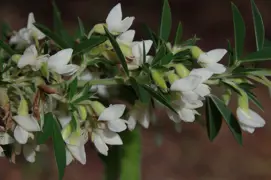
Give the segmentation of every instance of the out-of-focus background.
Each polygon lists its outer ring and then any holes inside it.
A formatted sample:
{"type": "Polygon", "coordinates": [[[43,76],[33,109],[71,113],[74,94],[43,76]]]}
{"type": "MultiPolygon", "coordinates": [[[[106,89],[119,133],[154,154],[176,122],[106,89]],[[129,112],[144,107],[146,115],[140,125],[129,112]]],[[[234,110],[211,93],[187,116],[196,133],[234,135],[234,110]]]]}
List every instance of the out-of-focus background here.
{"type": "MultiPolygon", "coordinates": [[[[271,106],[270,97],[266,88],[260,86],[254,91],[265,107],[265,113],[259,112],[267,122],[265,127],[257,130],[253,135],[244,133],[244,145],[239,147],[225,123],[221,132],[214,142],[209,142],[205,129],[199,124],[183,124],[181,133],[177,133],[172,123],[162,113],[159,127],[143,130],[142,180],[253,180],[271,180],[271,126],[269,122],[271,115],[269,111],[271,106]],[[161,145],[156,145],[159,140],[161,145]]],[[[225,0],[169,0],[172,9],[174,29],[180,20],[184,27],[184,40],[196,34],[202,39],[198,44],[205,50],[216,48],[222,48],[227,46],[227,39],[233,41],[233,26],[231,12],[231,0],[225,0]]],[[[124,16],[136,16],[135,22],[133,26],[137,30],[137,38],[146,37],[141,27],[144,22],[154,29],[158,29],[162,5],[162,0],[124,0],[120,1],[110,0],[55,0],[62,14],[64,23],[71,33],[76,29],[78,16],[82,19],[86,27],[90,28],[96,23],[103,22],[111,8],[121,1],[124,16]]],[[[25,26],[29,12],[34,12],[37,21],[52,27],[52,9],[50,0],[0,0],[0,20],[5,20],[16,30],[25,26]]],[[[57,179],[57,173],[52,152],[46,157],[42,156],[38,158],[38,164],[29,165],[20,160],[15,166],[4,159],[0,159],[0,180],[53,180],[57,179]]],[[[68,166],[64,180],[98,180],[102,179],[102,165],[99,160],[96,152],[91,145],[87,145],[87,165],[83,166],[78,163],[68,166]]],[[[247,29],[246,50],[254,50],[255,45],[250,4],[250,0],[232,0],[237,5],[245,19],[247,29]]],[[[255,0],[262,14],[266,28],[266,36],[271,38],[271,22],[270,18],[271,0],[255,0]]],[[[236,106],[233,101],[231,106],[234,111],[236,106]]]]}

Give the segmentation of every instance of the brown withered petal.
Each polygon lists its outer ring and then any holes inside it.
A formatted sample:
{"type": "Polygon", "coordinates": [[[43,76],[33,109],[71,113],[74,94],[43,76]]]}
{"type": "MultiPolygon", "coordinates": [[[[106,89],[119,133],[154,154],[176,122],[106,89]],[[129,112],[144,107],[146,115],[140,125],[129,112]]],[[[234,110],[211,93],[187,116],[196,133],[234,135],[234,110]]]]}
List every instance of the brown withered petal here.
{"type": "Polygon", "coordinates": [[[33,108],[33,116],[38,120],[40,120],[40,115],[39,108],[41,96],[41,92],[42,91],[38,90],[35,95],[34,97],[33,108]]]}
{"type": "Polygon", "coordinates": [[[57,94],[57,90],[46,85],[39,85],[38,88],[44,92],[48,94],[57,94]]]}

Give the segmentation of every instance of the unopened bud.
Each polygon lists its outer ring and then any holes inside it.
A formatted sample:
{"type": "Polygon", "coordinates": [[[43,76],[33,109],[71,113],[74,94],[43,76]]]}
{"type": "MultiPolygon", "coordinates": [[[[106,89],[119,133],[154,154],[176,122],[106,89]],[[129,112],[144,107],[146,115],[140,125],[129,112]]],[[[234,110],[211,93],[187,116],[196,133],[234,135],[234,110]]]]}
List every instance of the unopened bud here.
{"type": "Polygon", "coordinates": [[[97,116],[100,116],[102,112],[103,112],[105,108],[104,105],[97,101],[92,101],[91,104],[92,109],[93,109],[97,116]]]}
{"type": "Polygon", "coordinates": [[[98,33],[104,35],[105,33],[104,26],[106,26],[106,24],[96,24],[93,29],[95,33],[98,33]]]}
{"type": "Polygon", "coordinates": [[[228,107],[231,97],[231,90],[229,89],[227,89],[225,93],[225,94],[222,95],[222,99],[226,106],[227,105],[228,107]]]}
{"type": "Polygon", "coordinates": [[[85,121],[87,117],[87,112],[86,108],[82,105],[79,105],[77,109],[78,109],[78,112],[81,120],[85,121]]]}
{"type": "Polygon", "coordinates": [[[193,59],[198,59],[201,54],[204,53],[200,48],[196,46],[192,46],[190,49],[192,54],[193,59]]]}
{"type": "Polygon", "coordinates": [[[12,54],[11,60],[16,63],[18,63],[19,59],[20,61],[21,55],[19,54],[14,54],[13,56],[12,54]]]}
{"type": "Polygon", "coordinates": [[[40,84],[41,85],[45,84],[45,81],[40,77],[35,77],[34,79],[34,83],[37,88],[40,84]]]}
{"type": "Polygon", "coordinates": [[[169,72],[167,76],[170,83],[171,84],[172,84],[177,80],[181,78],[176,74],[173,72],[170,73],[169,72]]]}
{"type": "Polygon", "coordinates": [[[119,46],[122,52],[125,57],[132,57],[133,56],[132,49],[132,48],[128,46],[123,44],[119,44],[119,46]]]}
{"type": "Polygon", "coordinates": [[[151,70],[151,74],[154,81],[157,86],[160,87],[163,92],[167,92],[167,88],[168,89],[162,73],[156,70],[151,70]]]}
{"type": "Polygon", "coordinates": [[[19,115],[25,116],[29,114],[28,104],[26,100],[23,98],[22,98],[19,105],[18,112],[19,115]]]}
{"type": "Polygon", "coordinates": [[[183,78],[189,75],[190,71],[182,64],[176,64],[175,67],[175,69],[178,75],[182,78],[183,78]]]}
{"type": "Polygon", "coordinates": [[[243,110],[246,112],[250,111],[249,110],[249,104],[248,97],[246,93],[241,93],[243,94],[239,96],[238,99],[238,106],[243,110]]]}

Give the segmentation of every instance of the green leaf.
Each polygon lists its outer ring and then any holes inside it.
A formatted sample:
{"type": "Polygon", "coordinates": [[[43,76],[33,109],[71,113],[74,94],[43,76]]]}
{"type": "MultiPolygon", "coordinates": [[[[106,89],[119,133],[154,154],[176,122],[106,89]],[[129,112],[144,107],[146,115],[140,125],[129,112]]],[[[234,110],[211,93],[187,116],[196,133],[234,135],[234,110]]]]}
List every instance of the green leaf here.
{"type": "Polygon", "coordinates": [[[86,32],[85,34],[85,30],[84,25],[82,21],[78,16],[78,21],[80,32],[81,37],[85,36],[86,32]]]}
{"type": "Polygon", "coordinates": [[[163,6],[161,22],[160,27],[160,38],[167,42],[170,35],[171,30],[172,22],[171,12],[168,0],[164,0],[164,4],[163,6]]]}
{"type": "Polygon", "coordinates": [[[228,50],[227,48],[228,52],[229,60],[228,65],[230,68],[233,64],[234,66],[234,64],[236,60],[234,57],[234,51],[229,40],[228,41],[228,50]]]}
{"type": "Polygon", "coordinates": [[[0,41],[0,48],[4,49],[9,55],[12,55],[17,53],[7,44],[1,40],[0,41]]]}
{"type": "Polygon", "coordinates": [[[61,37],[54,33],[46,27],[45,26],[40,24],[34,23],[35,26],[48,37],[56,43],[59,47],[63,49],[71,47],[68,43],[61,38],[61,37]]]}
{"type": "Polygon", "coordinates": [[[242,144],[242,132],[239,124],[236,118],[232,113],[230,110],[220,99],[213,95],[210,95],[210,97],[216,107],[226,122],[228,126],[236,140],[241,146],[242,144]]]}
{"type": "Polygon", "coordinates": [[[183,32],[183,28],[181,22],[179,22],[176,33],[175,38],[174,45],[180,45],[181,40],[183,32]]]}
{"type": "Polygon", "coordinates": [[[53,133],[53,124],[55,120],[52,113],[48,113],[44,115],[44,123],[43,127],[42,132],[39,132],[37,138],[37,143],[40,144],[45,144],[47,140],[51,137],[52,137],[53,133]]]}
{"type": "Polygon", "coordinates": [[[242,58],[241,62],[251,62],[262,61],[271,60],[271,47],[267,48],[263,48],[262,50],[252,53],[248,55],[243,59],[242,58]]]}
{"type": "Polygon", "coordinates": [[[267,39],[265,39],[264,44],[264,48],[269,47],[271,47],[271,41],[267,39]]]}
{"type": "Polygon", "coordinates": [[[88,39],[80,43],[74,47],[74,49],[75,53],[72,55],[77,55],[77,54],[86,52],[97,46],[102,43],[106,41],[106,37],[102,36],[91,36],[90,39],[88,39]]]}
{"type": "Polygon", "coordinates": [[[120,147],[122,147],[121,161],[121,167],[120,180],[140,180],[141,178],[141,137],[139,128],[136,128],[132,131],[127,131],[122,134],[123,145],[120,147]]]}
{"type": "Polygon", "coordinates": [[[170,103],[162,94],[155,91],[151,88],[148,86],[144,84],[142,85],[141,85],[150,95],[165,106],[167,107],[174,112],[177,113],[175,109],[170,105],[170,103]]]}
{"type": "Polygon", "coordinates": [[[185,41],[181,43],[181,46],[193,46],[197,43],[196,42],[200,40],[201,39],[196,37],[198,36],[194,35],[194,37],[185,41]]]}
{"type": "Polygon", "coordinates": [[[54,29],[55,33],[61,37],[62,37],[63,41],[65,41],[70,45],[68,46],[72,46],[73,42],[72,38],[69,36],[66,30],[63,25],[61,18],[61,14],[57,6],[55,1],[53,0],[52,4],[53,6],[53,13],[54,29]]]}
{"type": "Polygon", "coordinates": [[[206,110],[207,126],[208,136],[211,141],[213,141],[218,134],[221,128],[222,122],[222,116],[220,112],[217,108],[213,101],[212,101],[210,97],[207,97],[206,100],[206,110]]]}
{"type": "Polygon", "coordinates": [[[143,41],[142,40],[143,44],[143,64],[147,63],[146,62],[146,55],[145,42],[143,41]]]}
{"type": "Polygon", "coordinates": [[[130,78],[130,82],[137,95],[142,103],[146,103],[150,102],[150,97],[147,91],[138,84],[135,78],[131,77],[130,78]]]}
{"type": "Polygon", "coordinates": [[[232,9],[233,17],[234,29],[235,47],[235,59],[239,59],[242,55],[244,48],[245,32],[246,34],[245,24],[241,14],[240,13],[237,7],[232,3],[232,9]]]}
{"type": "Polygon", "coordinates": [[[168,64],[173,60],[174,56],[172,53],[170,53],[166,55],[160,60],[160,65],[167,65],[168,64]]]}
{"type": "Polygon", "coordinates": [[[158,36],[145,24],[144,27],[147,33],[150,37],[153,42],[153,47],[154,45],[155,49],[157,48],[160,40],[158,36]]]}
{"type": "Polygon", "coordinates": [[[248,91],[245,90],[246,94],[247,93],[249,100],[251,100],[260,110],[264,111],[264,109],[261,103],[259,102],[257,98],[252,92],[248,91]]]}
{"type": "Polygon", "coordinates": [[[257,51],[261,50],[263,48],[264,44],[265,37],[265,33],[263,21],[261,14],[259,11],[259,10],[256,5],[254,0],[251,0],[251,4],[253,17],[254,27],[256,43],[257,51]]]}
{"type": "Polygon", "coordinates": [[[6,41],[9,35],[9,33],[13,32],[12,31],[11,28],[8,23],[4,22],[2,22],[1,25],[1,40],[6,41]]]}
{"type": "Polygon", "coordinates": [[[125,57],[124,56],[118,44],[115,39],[107,29],[105,26],[104,29],[108,38],[110,41],[120,61],[125,72],[127,76],[129,76],[129,72],[125,57]]]}
{"type": "Polygon", "coordinates": [[[151,63],[152,68],[153,67],[160,64],[160,61],[162,57],[164,57],[167,51],[167,49],[165,45],[166,44],[162,44],[159,49],[151,63]]]}
{"type": "Polygon", "coordinates": [[[57,123],[56,119],[54,119],[53,128],[53,135],[54,152],[58,169],[59,180],[61,180],[63,179],[66,165],[66,146],[64,141],[62,137],[61,130],[58,123],[57,123]]]}
{"type": "Polygon", "coordinates": [[[77,81],[78,83],[77,77],[69,84],[68,91],[68,97],[70,101],[76,93],[77,89],[77,81]]]}
{"type": "Polygon", "coordinates": [[[270,69],[256,68],[237,68],[235,72],[234,70],[233,73],[240,74],[245,74],[259,76],[271,76],[271,71],[270,69]]]}

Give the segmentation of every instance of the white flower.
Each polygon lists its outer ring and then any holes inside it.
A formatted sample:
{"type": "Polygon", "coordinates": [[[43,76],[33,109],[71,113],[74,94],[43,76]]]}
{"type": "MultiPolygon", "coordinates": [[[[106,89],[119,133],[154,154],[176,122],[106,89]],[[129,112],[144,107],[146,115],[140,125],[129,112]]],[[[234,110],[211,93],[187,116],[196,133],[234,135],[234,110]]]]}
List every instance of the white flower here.
{"type": "Polygon", "coordinates": [[[135,34],[135,30],[129,30],[119,35],[116,39],[116,40],[119,44],[123,44],[128,46],[130,47],[132,45],[135,34]]]}
{"type": "Polygon", "coordinates": [[[133,130],[135,128],[137,120],[144,128],[148,128],[149,127],[150,119],[150,110],[148,106],[138,101],[139,102],[136,102],[133,108],[130,112],[130,116],[127,123],[128,127],[129,130],[133,130]]]}
{"type": "Polygon", "coordinates": [[[33,38],[38,38],[36,39],[40,40],[46,37],[45,36],[41,31],[40,31],[33,25],[35,22],[34,15],[33,13],[29,13],[27,25],[27,27],[25,28],[20,29],[15,35],[11,37],[10,42],[10,44],[15,44],[20,48],[24,47],[25,45],[32,44],[33,42],[33,38]]]}
{"type": "Polygon", "coordinates": [[[147,55],[150,50],[153,43],[151,40],[145,40],[143,41],[137,42],[133,42],[131,46],[132,48],[132,52],[133,56],[132,58],[132,62],[127,64],[129,70],[134,70],[138,68],[143,64],[144,54],[143,47],[143,43],[145,44],[146,62],[150,64],[153,58],[151,56],[147,56],[147,55]]]}
{"type": "MultiPolygon", "coordinates": [[[[107,86],[103,85],[93,85],[90,90],[93,92],[95,92],[100,96],[104,98],[106,98],[110,95],[109,94],[107,86]]],[[[91,72],[87,70],[85,70],[78,79],[84,81],[90,81],[96,79],[100,79],[100,73],[91,72]]]]}
{"type": "Polygon", "coordinates": [[[119,135],[115,132],[113,132],[107,129],[95,129],[92,133],[92,140],[97,150],[102,154],[106,156],[108,155],[108,151],[109,149],[107,145],[122,145],[123,143],[119,135]]]}
{"type": "Polygon", "coordinates": [[[41,130],[39,125],[37,121],[33,116],[28,114],[29,115],[18,115],[13,117],[14,121],[18,124],[17,125],[14,130],[14,137],[18,143],[19,142],[21,144],[26,144],[28,139],[28,138],[32,136],[29,132],[36,132],[41,130]]]}
{"type": "Polygon", "coordinates": [[[114,105],[110,105],[107,109],[106,107],[100,115],[98,119],[98,121],[105,121],[108,127],[108,129],[114,132],[121,132],[125,130],[127,128],[125,123],[126,121],[120,118],[123,114],[126,107],[124,106],[126,105],[116,104],[114,105]]]}
{"type": "Polygon", "coordinates": [[[0,145],[0,157],[5,157],[4,150],[0,145]]]}
{"type": "Polygon", "coordinates": [[[218,63],[224,56],[227,52],[227,50],[223,49],[215,49],[205,53],[201,53],[198,58],[198,63],[199,63],[204,67],[205,67],[212,72],[216,74],[220,74],[225,72],[226,71],[226,67],[222,64],[218,63]]]}
{"type": "MultiPolygon", "coordinates": [[[[0,132],[0,145],[5,145],[11,144],[15,142],[15,140],[6,132],[0,132]]],[[[1,146],[0,147],[0,152],[1,150],[1,146]]]]}
{"type": "Polygon", "coordinates": [[[59,74],[63,75],[67,75],[68,76],[74,74],[79,68],[79,66],[72,64],[68,64],[72,57],[73,49],[69,48],[70,49],[65,49],[58,52],[50,57],[49,58],[47,62],[48,62],[48,68],[53,71],[54,71],[59,74]]]}
{"type": "Polygon", "coordinates": [[[32,69],[32,70],[36,71],[39,70],[43,62],[44,62],[48,59],[48,55],[46,55],[38,56],[38,53],[36,48],[35,45],[30,45],[24,52],[24,53],[19,60],[17,66],[19,67],[17,68],[22,68],[28,65],[30,65],[32,69]]]}
{"type": "Polygon", "coordinates": [[[241,129],[250,133],[253,133],[255,130],[255,128],[263,127],[265,125],[265,121],[260,115],[253,111],[254,110],[248,109],[247,111],[242,109],[243,108],[238,107],[237,110],[237,115],[238,119],[241,129]]]}
{"type": "Polygon", "coordinates": [[[85,148],[84,146],[87,141],[85,138],[83,133],[84,131],[80,129],[73,132],[72,131],[71,125],[69,124],[72,118],[70,117],[72,116],[62,116],[58,117],[60,123],[63,128],[62,133],[63,138],[66,144],[66,165],[68,165],[75,159],[81,163],[82,165],[86,164],[86,157],[85,148]]]}
{"type": "Polygon", "coordinates": [[[122,13],[121,4],[119,3],[114,7],[113,7],[111,11],[109,13],[106,19],[106,24],[109,31],[110,32],[113,34],[117,34],[122,33],[128,30],[131,26],[134,20],[134,17],[127,17],[122,20],[122,13]]]}
{"type": "Polygon", "coordinates": [[[171,110],[167,109],[167,113],[170,119],[177,123],[182,122],[180,121],[189,122],[194,122],[195,120],[195,115],[199,113],[195,110],[195,109],[203,106],[203,102],[199,100],[191,101],[186,101],[185,99],[181,99],[172,103],[173,107],[177,112],[178,114],[175,113],[171,110]]]}
{"type": "Polygon", "coordinates": [[[31,144],[27,144],[23,146],[23,154],[25,158],[28,162],[33,163],[35,162],[36,152],[36,146],[30,145],[31,144]]]}

